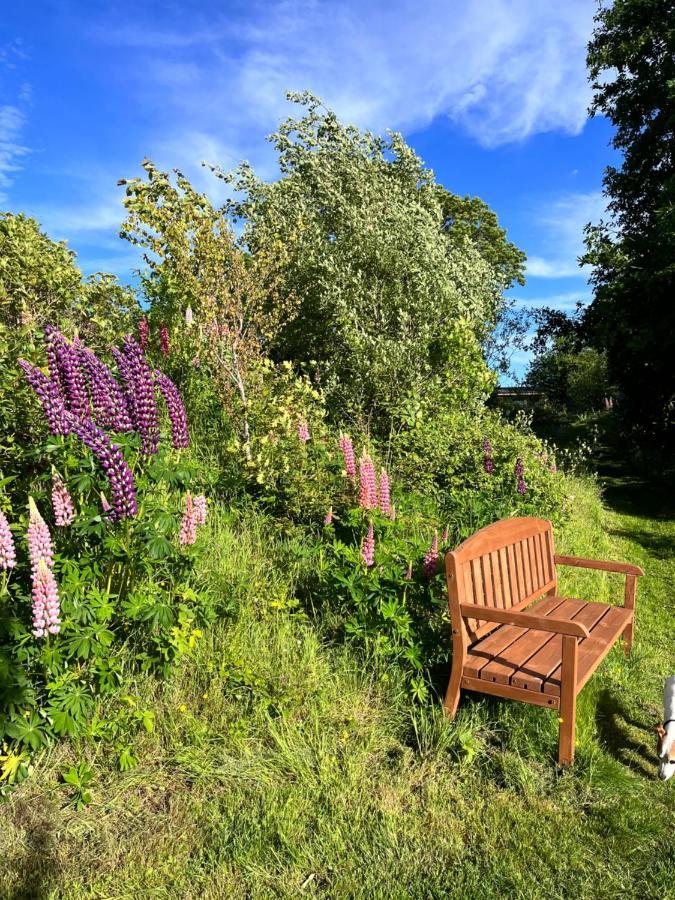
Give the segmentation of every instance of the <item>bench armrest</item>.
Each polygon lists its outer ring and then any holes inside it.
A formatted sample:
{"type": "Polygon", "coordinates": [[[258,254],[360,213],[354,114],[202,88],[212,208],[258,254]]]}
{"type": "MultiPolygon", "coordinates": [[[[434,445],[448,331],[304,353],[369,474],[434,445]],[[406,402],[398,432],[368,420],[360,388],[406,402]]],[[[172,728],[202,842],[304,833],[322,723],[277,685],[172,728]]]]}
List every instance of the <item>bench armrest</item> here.
{"type": "Polygon", "coordinates": [[[618,562],[588,559],[560,555],[556,554],[553,561],[558,565],[564,565],[612,572],[620,574],[638,576],[644,575],[644,571],[639,567],[634,565],[618,562]]]}
{"type": "Polygon", "coordinates": [[[590,632],[583,624],[570,620],[538,615],[517,610],[506,610],[487,607],[477,604],[461,603],[460,610],[463,617],[518,626],[529,629],[549,632],[583,638],[590,638],[590,632]]]}

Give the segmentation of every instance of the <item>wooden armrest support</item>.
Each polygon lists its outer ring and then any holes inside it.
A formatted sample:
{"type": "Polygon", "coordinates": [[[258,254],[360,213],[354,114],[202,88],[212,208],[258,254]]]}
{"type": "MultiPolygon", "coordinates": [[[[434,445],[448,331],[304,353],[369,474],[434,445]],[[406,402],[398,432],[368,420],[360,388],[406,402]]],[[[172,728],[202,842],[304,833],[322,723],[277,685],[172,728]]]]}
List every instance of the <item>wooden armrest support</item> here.
{"type": "Polygon", "coordinates": [[[553,559],[557,565],[564,565],[606,571],[627,575],[640,576],[644,575],[644,571],[638,566],[618,562],[588,559],[560,555],[556,554],[553,559]]]}
{"type": "Polygon", "coordinates": [[[570,620],[532,614],[516,610],[505,610],[487,607],[477,604],[461,603],[460,608],[463,617],[519,626],[524,628],[586,638],[590,637],[590,632],[583,624],[570,620]]]}

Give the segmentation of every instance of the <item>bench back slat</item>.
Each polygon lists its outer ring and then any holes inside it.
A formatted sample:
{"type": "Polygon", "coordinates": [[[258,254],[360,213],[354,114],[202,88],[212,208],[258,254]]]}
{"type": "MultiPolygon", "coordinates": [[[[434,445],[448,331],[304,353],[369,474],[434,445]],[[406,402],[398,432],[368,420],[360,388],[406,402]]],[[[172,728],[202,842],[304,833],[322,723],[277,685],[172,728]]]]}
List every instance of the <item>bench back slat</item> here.
{"type": "MultiPolygon", "coordinates": [[[[544,594],[555,592],[557,583],[551,522],[535,518],[510,518],[491,524],[470,537],[446,557],[446,566],[451,616],[454,628],[460,627],[459,604],[470,603],[500,609],[521,609],[544,594]]],[[[466,623],[469,639],[473,642],[499,626],[480,619],[468,619],[466,623]]]]}

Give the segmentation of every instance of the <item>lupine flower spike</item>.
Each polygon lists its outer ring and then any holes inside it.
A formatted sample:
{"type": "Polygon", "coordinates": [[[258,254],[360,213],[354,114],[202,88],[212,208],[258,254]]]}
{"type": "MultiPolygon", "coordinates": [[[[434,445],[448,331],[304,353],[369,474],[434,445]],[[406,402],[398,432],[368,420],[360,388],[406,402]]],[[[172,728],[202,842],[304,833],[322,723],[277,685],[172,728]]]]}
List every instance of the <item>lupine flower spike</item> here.
{"type": "Polygon", "coordinates": [[[333,509],[331,505],[328,509],[328,510],[324,519],[324,525],[328,526],[332,524],[333,520],[333,509]]]}
{"type": "Polygon", "coordinates": [[[384,515],[391,516],[390,484],[388,475],[385,469],[383,467],[380,473],[378,497],[379,510],[384,515]]]}
{"type": "Polygon", "coordinates": [[[128,406],[135,429],[140,433],[143,452],[149,455],[157,452],[159,443],[159,420],[155,392],[155,388],[152,371],[139,344],[129,334],[124,338],[122,351],[112,349],[124,384],[128,406]]]}
{"type": "Polygon", "coordinates": [[[75,519],[75,512],[71,496],[66,486],[58,474],[54,473],[52,477],[52,502],[56,525],[59,526],[69,526],[75,519]]]}
{"type": "Polygon", "coordinates": [[[197,524],[195,518],[193,501],[190,492],[187,492],[185,502],[185,508],[179,532],[179,541],[182,546],[193,545],[196,541],[196,530],[197,524]]]}
{"type": "Polygon", "coordinates": [[[361,459],[360,464],[360,484],[359,503],[362,508],[367,509],[373,509],[377,508],[377,488],[374,464],[368,455],[364,455],[361,459]]]}
{"type": "Polygon", "coordinates": [[[53,565],[53,546],[49,529],[41,515],[32,497],[29,497],[29,523],[27,531],[27,538],[32,571],[34,579],[37,573],[40,563],[44,562],[50,569],[53,565]]]}
{"type": "Polygon", "coordinates": [[[94,453],[107,476],[112,503],[110,514],[111,521],[134,517],[138,512],[135,482],[131,470],[126,462],[119,446],[111,443],[106,434],[90,421],[77,421],[71,415],[71,430],[94,453]]]}
{"type": "Polygon", "coordinates": [[[60,630],[60,609],[57,583],[51,569],[42,558],[33,577],[32,601],[33,635],[37,638],[44,637],[48,634],[57,634],[60,630]]]}
{"type": "Polygon", "coordinates": [[[447,544],[447,543],[449,539],[449,531],[448,526],[446,526],[443,532],[441,540],[443,544],[447,544]]]}
{"type": "Polygon", "coordinates": [[[431,577],[437,573],[439,558],[439,545],[438,532],[435,530],[431,546],[424,559],[424,572],[427,577],[431,577]]]}
{"type": "Polygon", "coordinates": [[[202,494],[193,498],[193,509],[195,522],[198,527],[205,524],[207,516],[207,500],[206,496],[202,494]]]}
{"type": "Polygon", "coordinates": [[[345,472],[348,477],[353,478],[356,474],[356,467],[354,451],[352,441],[348,435],[341,435],[339,441],[339,447],[343,453],[345,472]]]}
{"type": "Polygon", "coordinates": [[[40,369],[23,359],[18,359],[19,364],[24,372],[26,379],[35,392],[40,401],[50,430],[53,435],[65,435],[69,433],[69,426],[67,422],[67,412],[60,389],[57,383],[45,375],[40,369]]]}
{"type": "Polygon", "coordinates": [[[166,357],[168,357],[170,352],[170,348],[169,333],[168,329],[166,325],[162,324],[160,328],[160,346],[162,354],[166,357]]]}
{"type": "Polygon", "coordinates": [[[0,569],[5,570],[13,568],[16,563],[16,557],[14,541],[10,530],[8,521],[3,511],[0,510],[0,569]]]}
{"type": "Polygon", "coordinates": [[[310,438],[309,430],[307,424],[302,420],[298,420],[297,430],[298,438],[303,444],[308,442],[310,438]]]}
{"type": "Polygon", "coordinates": [[[487,438],[483,440],[483,444],[484,460],[483,458],[484,471],[488,474],[493,474],[494,470],[494,465],[492,457],[493,450],[489,441],[487,438]]]}
{"type": "Polygon", "coordinates": [[[140,319],[138,330],[140,347],[145,351],[148,349],[149,341],[149,326],[147,318],[145,316],[140,319]]]}
{"type": "Polygon", "coordinates": [[[374,563],[375,544],[373,524],[370,522],[366,537],[363,540],[361,548],[361,557],[366,567],[371,567],[374,563]]]}
{"type": "Polygon", "coordinates": [[[524,479],[524,466],[521,458],[518,458],[515,463],[514,472],[517,478],[517,492],[523,496],[526,492],[526,485],[524,479]]]}
{"type": "Polygon", "coordinates": [[[189,444],[189,437],[186,412],[179,392],[172,380],[167,376],[158,370],[154,370],[155,380],[166,403],[171,424],[172,444],[175,449],[187,448],[189,444]]]}
{"type": "Polygon", "coordinates": [[[83,419],[88,419],[91,414],[90,406],[86,383],[80,360],[80,343],[77,339],[71,345],[58,330],[51,326],[47,326],[45,330],[51,379],[58,388],[67,409],[77,417],[83,419]],[[52,371],[52,364],[57,368],[52,371]]]}

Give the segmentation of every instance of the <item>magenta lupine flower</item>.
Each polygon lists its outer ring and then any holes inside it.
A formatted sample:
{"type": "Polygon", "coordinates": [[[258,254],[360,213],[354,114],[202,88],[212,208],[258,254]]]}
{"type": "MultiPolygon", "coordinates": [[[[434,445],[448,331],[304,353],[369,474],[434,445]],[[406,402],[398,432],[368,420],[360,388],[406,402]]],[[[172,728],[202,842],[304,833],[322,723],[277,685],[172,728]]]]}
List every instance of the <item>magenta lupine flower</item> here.
{"type": "Polygon", "coordinates": [[[344,463],[346,475],[351,478],[356,476],[356,466],[353,445],[351,438],[347,435],[341,435],[339,441],[339,447],[343,453],[344,463]]]}
{"type": "Polygon", "coordinates": [[[523,496],[526,492],[526,484],[523,477],[519,476],[517,484],[517,492],[523,496]]]}
{"type": "Polygon", "coordinates": [[[375,468],[370,456],[364,454],[360,461],[360,484],[359,503],[362,508],[367,509],[373,509],[377,508],[377,490],[375,468]]]}
{"type": "Polygon", "coordinates": [[[162,354],[166,357],[170,356],[169,355],[170,349],[169,332],[167,326],[163,323],[160,328],[160,346],[162,354]]]}
{"type": "Polygon", "coordinates": [[[521,458],[517,458],[514,468],[514,474],[520,479],[524,474],[524,467],[523,462],[521,458]]]}
{"type": "Polygon", "coordinates": [[[72,344],[56,329],[48,325],[45,329],[50,367],[50,372],[52,380],[58,387],[67,409],[79,418],[86,419],[91,416],[91,411],[86,382],[80,360],[80,343],[78,339],[72,344]],[[56,371],[51,370],[53,362],[56,367],[56,371]]]}
{"type": "Polygon", "coordinates": [[[29,523],[27,531],[27,539],[32,572],[35,578],[40,563],[44,562],[50,569],[53,565],[53,548],[51,536],[48,526],[42,517],[32,497],[29,497],[29,523]]]}
{"type": "Polygon", "coordinates": [[[439,543],[438,532],[435,530],[431,546],[424,559],[424,572],[427,577],[431,577],[437,573],[439,560],[439,543]]]}
{"type": "Polygon", "coordinates": [[[488,474],[493,474],[494,470],[494,465],[492,457],[493,449],[487,437],[483,442],[484,459],[483,460],[484,471],[488,474]]]}
{"type": "Polygon", "coordinates": [[[128,406],[135,429],[141,437],[141,448],[146,455],[157,453],[159,442],[159,419],[152,371],[139,344],[128,334],[124,339],[122,352],[112,350],[124,383],[128,406]]]}
{"type": "Polygon", "coordinates": [[[390,484],[388,475],[385,469],[382,468],[380,473],[378,497],[378,503],[380,512],[384,515],[391,516],[390,484]]]}
{"type": "Polygon", "coordinates": [[[155,380],[166,403],[170,418],[172,435],[172,444],[175,449],[187,448],[189,444],[189,437],[186,412],[179,392],[172,380],[159,370],[154,370],[155,380]]]}
{"type": "Polygon", "coordinates": [[[126,397],[124,391],[110,370],[92,351],[85,347],[80,347],[80,356],[89,386],[96,423],[101,427],[120,432],[132,432],[134,428],[129,411],[126,397]]]}
{"type": "Polygon", "coordinates": [[[148,349],[149,341],[149,325],[147,317],[143,316],[139,322],[138,329],[140,347],[145,351],[148,349]]]}
{"type": "Polygon", "coordinates": [[[80,421],[71,416],[71,430],[95,455],[106,474],[110,490],[112,508],[109,517],[111,521],[115,522],[123,518],[130,518],[136,516],[138,511],[135,482],[131,471],[118,444],[113,444],[104,432],[91,421],[80,421]]]}
{"type": "Polygon", "coordinates": [[[373,524],[370,522],[366,537],[363,540],[361,548],[361,557],[366,567],[371,567],[374,563],[375,544],[373,524]]]}
{"type": "Polygon", "coordinates": [[[449,530],[447,526],[446,526],[443,532],[441,540],[441,542],[446,545],[449,539],[449,530]]]}
{"type": "Polygon", "coordinates": [[[65,435],[69,433],[68,414],[58,384],[43,373],[40,369],[23,359],[19,359],[18,362],[24,372],[26,379],[37,395],[41,404],[50,430],[53,435],[65,435]]]}
{"type": "Polygon", "coordinates": [[[75,519],[75,512],[71,496],[66,486],[58,474],[54,473],[52,477],[52,503],[54,512],[55,520],[57,526],[69,526],[75,519]]]}
{"type": "Polygon", "coordinates": [[[405,575],[405,580],[409,581],[412,580],[413,576],[413,565],[412,561],[410,561],[407,568],[405,575]]]}
{"type": "Polygon", "coordinates": [[[2,510],[0,510],[0,570],[7,570],[13,568],[16,563],[16,557],[14,541],[7,518],[2,510]]]}
{"type": "Polygon", "coordinates": [[[32,600],[33,634],[36,638],[44,637],[48,634],[57,634],[60,630],[60,612],[58,588],[53,572],[44,560],[40,560],[36,570],[33,575],[32,600]]]}
{"type": "Polygon", "coordinates": [[[299,420],[297,426],[297,432],[299,440],[303,443],[307,443],[310,439],[310,435],[309,430],[307,424],[303,420],[299,420]]]}
{"type": "Polygon", "coordinates": [[[332,506],[330,506],[325,516],[324,521],[325,526],[331,525],[333,521],[333,510],[332,506]]]}
{"type": "Polygon", "coordinates": [[[200,526],[205,524],[207,516],[207,498],[202,494],[193,498],[193,511],[196,525],[200,526]]]}
{"type": "Polygon", "coordinates": [[[179,541],[182,546],[192,545],[196,542],[197,532],[197,524],[195,519],[193,502],[190,492],[187,492],[185,502],[185,508],[180,527],[179,536],[179,541]]]}

